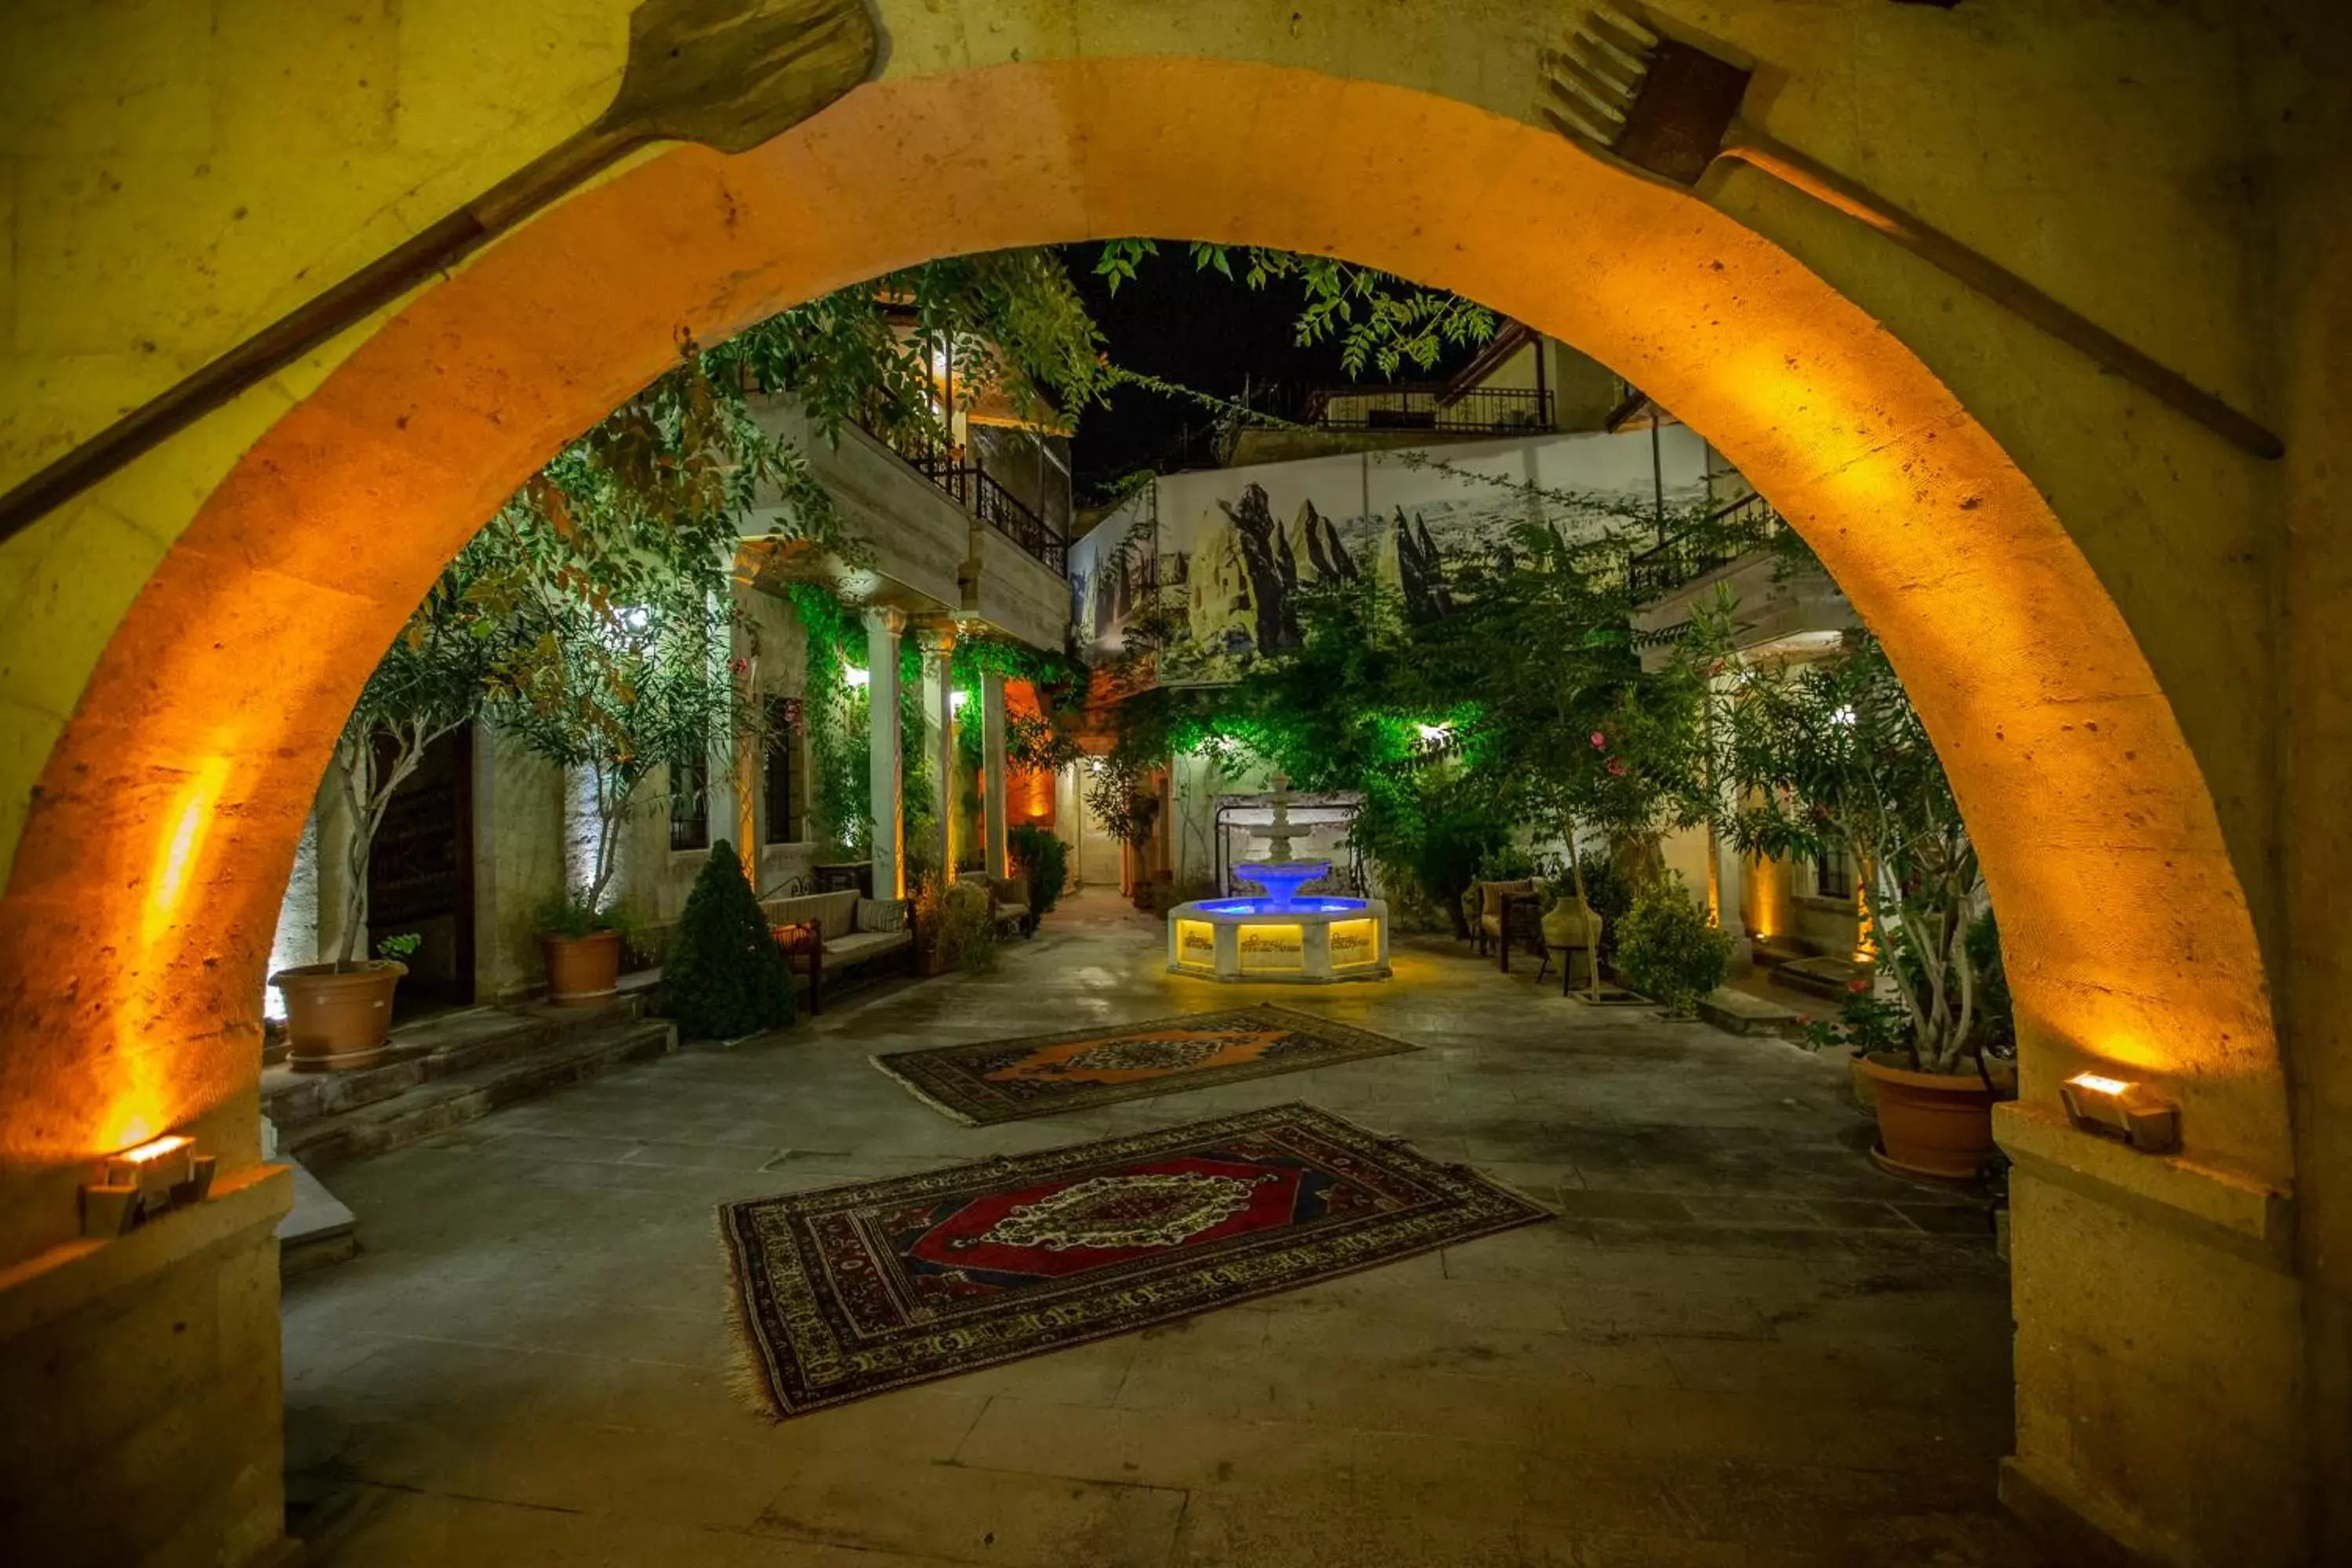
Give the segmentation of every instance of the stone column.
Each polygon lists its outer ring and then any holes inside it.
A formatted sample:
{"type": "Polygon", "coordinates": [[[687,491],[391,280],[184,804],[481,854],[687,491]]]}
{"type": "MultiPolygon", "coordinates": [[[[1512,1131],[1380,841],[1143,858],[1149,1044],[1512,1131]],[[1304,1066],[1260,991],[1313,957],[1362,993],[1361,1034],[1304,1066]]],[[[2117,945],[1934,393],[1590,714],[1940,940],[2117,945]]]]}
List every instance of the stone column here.
{"type": "MultiPolygon", "coordinates": [[[[741,743],[730,722],[722,733],[711,735],[704,769],[705,820],[709,839],[733,838],[740,858],[756,889],[757,866],[742,838],[738,812],[741,800],[737,775],[737,757],[741,743]]],[[[732,684],[734,645],[731,634],[728,641],[716,643],[709,648],[707,666],[708,678],[715,685],[732,684]]]]}
{"type": "Polygon", "coordinates": [[[956,726],[951,658],[957,633],[950,623],[925,626],[918,633],[922,649],[923,703],[930,751],[931,797],[937,823],[930,849],[938,860],[942,883],[953,882],[955,872],[955,805],[956,726]]]}
{"type": "Polygon", "coordinates": [[[901,611],[874,607],[865,612],[867,638],[870,805],[873,820],[871,841],[872,885],[877,898],[905,898],[898,716],[898,642],[906,620],[901,611]]]}
{"type": "Polygon", "coordinates": [[[1003,676],[993,671],[982,673],[983,774],[982,784],[984,815],[984,850],[987,870],[992,879],[1009,875],[1007,836],[1007,742],[1003,676]]]}
{"type": "MultiPolygon", "coordinates": [[[[758,802],[764,751],[739,731],[733,738],[731,773],[734,839],[748,880],[756,893],[762,887],[762,861],[758,802]]],[[[730,632],[730,678],[748,700],[757,700],[756,644],[747,606],[756,591],[751,585],[751,572],[739,556],[730,580],[738,621],[730,632]]]]}

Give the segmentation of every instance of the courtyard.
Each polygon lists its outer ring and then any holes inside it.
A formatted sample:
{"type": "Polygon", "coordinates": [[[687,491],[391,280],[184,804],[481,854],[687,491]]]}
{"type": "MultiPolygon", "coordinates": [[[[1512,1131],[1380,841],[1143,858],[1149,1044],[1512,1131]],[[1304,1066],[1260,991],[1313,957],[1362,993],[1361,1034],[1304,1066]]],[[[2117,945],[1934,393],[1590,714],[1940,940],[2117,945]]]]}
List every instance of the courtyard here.
{"type": "Polygon", "coordinates": [[[1626,1008],[1589,1008],[1441,937],[1400,937],[1391,982],[1298,992],[1169,977],[1160,923],[1099,892],[1076,896],[996,969],[856,993],[788,1032],[695,1047],[334,1173],[334,1189],[360,1216],[361,1256],[288,1283],[283,1310],[290,1529],[322,1564],[808,1564],[836,1568],[1410,1565],[2028,1563],[1992,1496],[1997,1460],[2011,1447],[2009,1286],[1981,1201],[1895,1181],[1867,1163],[1870,1122],[1847,1096],[1845,1059],[1626,1008]],[[718,1204],[1013,1153],[1301,1100],[1513,1186],[1558,1218],[1175,1322],[775,1423],[740,1394],[718,1204]],[[873,1053],[1161,1016],[1269,998],[1413,1042],[1422,1051],[992,1127],[957,1126],[869,1064],[873,1053]]]}

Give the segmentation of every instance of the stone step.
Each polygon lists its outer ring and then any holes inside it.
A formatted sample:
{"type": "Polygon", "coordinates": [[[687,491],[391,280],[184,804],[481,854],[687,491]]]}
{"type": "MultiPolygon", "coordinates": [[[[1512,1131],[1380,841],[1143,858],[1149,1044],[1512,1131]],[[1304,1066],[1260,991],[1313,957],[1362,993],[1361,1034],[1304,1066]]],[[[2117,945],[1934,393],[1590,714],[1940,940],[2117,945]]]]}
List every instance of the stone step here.
{"type": "Polygon", "coordinates": [[[569,1031],[522,1054],[504,1057],[415,1084],[391,1096],[278,1130],[279,1147],[319,1173],[352,1160],[390,1152],[510,1105],[537,1098],[676,1048],[675,1026],[664,1020],[646,1020],[607,1012],[602,1027],[583,1032],[569,1031]]]}
{"type": "Polygon", "coordinates": [[[1720,987],[1696,1004],[1699,1017],[1718,1029],[1742,1036],[1787,1036],[1798,1030],[1806,1021],[1804,1016],[1788,1006],[1728,987],[1720,987]]]}
{"type": "Polygon", "coordinates": [[[1856,966],[1843,960],[1823,956],[1817,956],[1779,965],[1770,971],[1771,983],[1814,995],[1833,1000],[1843,1000],[1851,983],[1863,974],[1856,966]]]}
{"type": "Polygon", "coordinates": [[[1817,955],[1811,946],[1794,939],[1775,936],[1753,938],[1751,942],[1751,961],[1758,968],[1774,968],[1801,961],[1817,955]]]}
{"type": "Polygon", "coordinates": [[[284,1063],[264,1068],[261,1089],[263,1113],[283,1131],[404,1094],[424,1083],[526,1056],[548,1047],[643,1017],[649,996],[630,989],[613,1002],[588,1007],[562,1007],[543,1003],[468,1008],[395,1027],[391,1034],[389,1057],[377,1066],[355,1071],[299,1072],[284,1063]]]}

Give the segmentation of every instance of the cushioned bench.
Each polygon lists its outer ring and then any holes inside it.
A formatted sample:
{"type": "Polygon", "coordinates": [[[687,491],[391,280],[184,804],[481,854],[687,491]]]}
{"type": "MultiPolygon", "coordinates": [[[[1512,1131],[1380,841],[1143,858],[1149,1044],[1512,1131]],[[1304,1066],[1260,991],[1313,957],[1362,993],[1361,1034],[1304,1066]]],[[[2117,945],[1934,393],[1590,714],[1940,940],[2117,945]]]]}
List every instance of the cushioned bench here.
{"type": "Polygon", "coordinates": [[[828,979],[898,955],[912,960],[913,938],[908,907],[904,900],[867,899],[853,888],[828,892],[764,900],[761,908],[795,970],[807,973],[810,1014],[821,1012],[823,993],[828,979]]]}
{"type": "Polygon", "coordinates": [[[1034,933],[1034,925],[1031,919],[1025,881],[1016,879],[990,878],[983,872],[967,872],[960,875],[959,881],[988,887],[991,896],[992,923],[1002,931],[1008,929],[1017,930],[1024,936],[1034,933]]]}

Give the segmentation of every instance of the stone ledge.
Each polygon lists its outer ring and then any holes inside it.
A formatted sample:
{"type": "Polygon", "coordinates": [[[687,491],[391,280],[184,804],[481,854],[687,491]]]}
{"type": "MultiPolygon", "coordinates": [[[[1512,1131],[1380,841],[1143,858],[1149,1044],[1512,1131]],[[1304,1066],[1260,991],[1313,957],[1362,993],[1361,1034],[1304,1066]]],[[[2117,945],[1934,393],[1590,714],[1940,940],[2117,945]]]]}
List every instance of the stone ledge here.
{"type": "Polygon", "coordinates": [[[273,1227],[290,1210],[294,1186],[287,1165],[261,1163],[221,1176],[204,1203],[161,1217],[123,1237],[108,1239],[82,1239],[62,1244],[0,1272],[0,1342],[67,1316],[121,1288],[144,1280],[182,1260],[258,1227],[273,1227]]]}
{"type": "Polygon", "coordinates": [[[1995,1106],[1994,1139],[2016,1165],[2027,1173],[2176,1228],[2200,1234],[2234,1252],[2291,1271],[2294,1220],[2293,1196],[2249,1174],[2200,1163],[2181,1154],[2145,1154],[2113,1140],[2079,1131],[2056,1108],[2019,1100],[1995,1106]]]}
{"type": "Polygon", "coordinates": [[[1997,1495],[2031,1539],[2050,1552],[2051,1559],[2076,1568],[2169,1568],[2178,1560],[2151,1550],[2137,1524],[2110,1506],[2077,1500],[2042,1477],[2023,1458],[2012,1456],[2000,1460],[1997,1495]]]}

